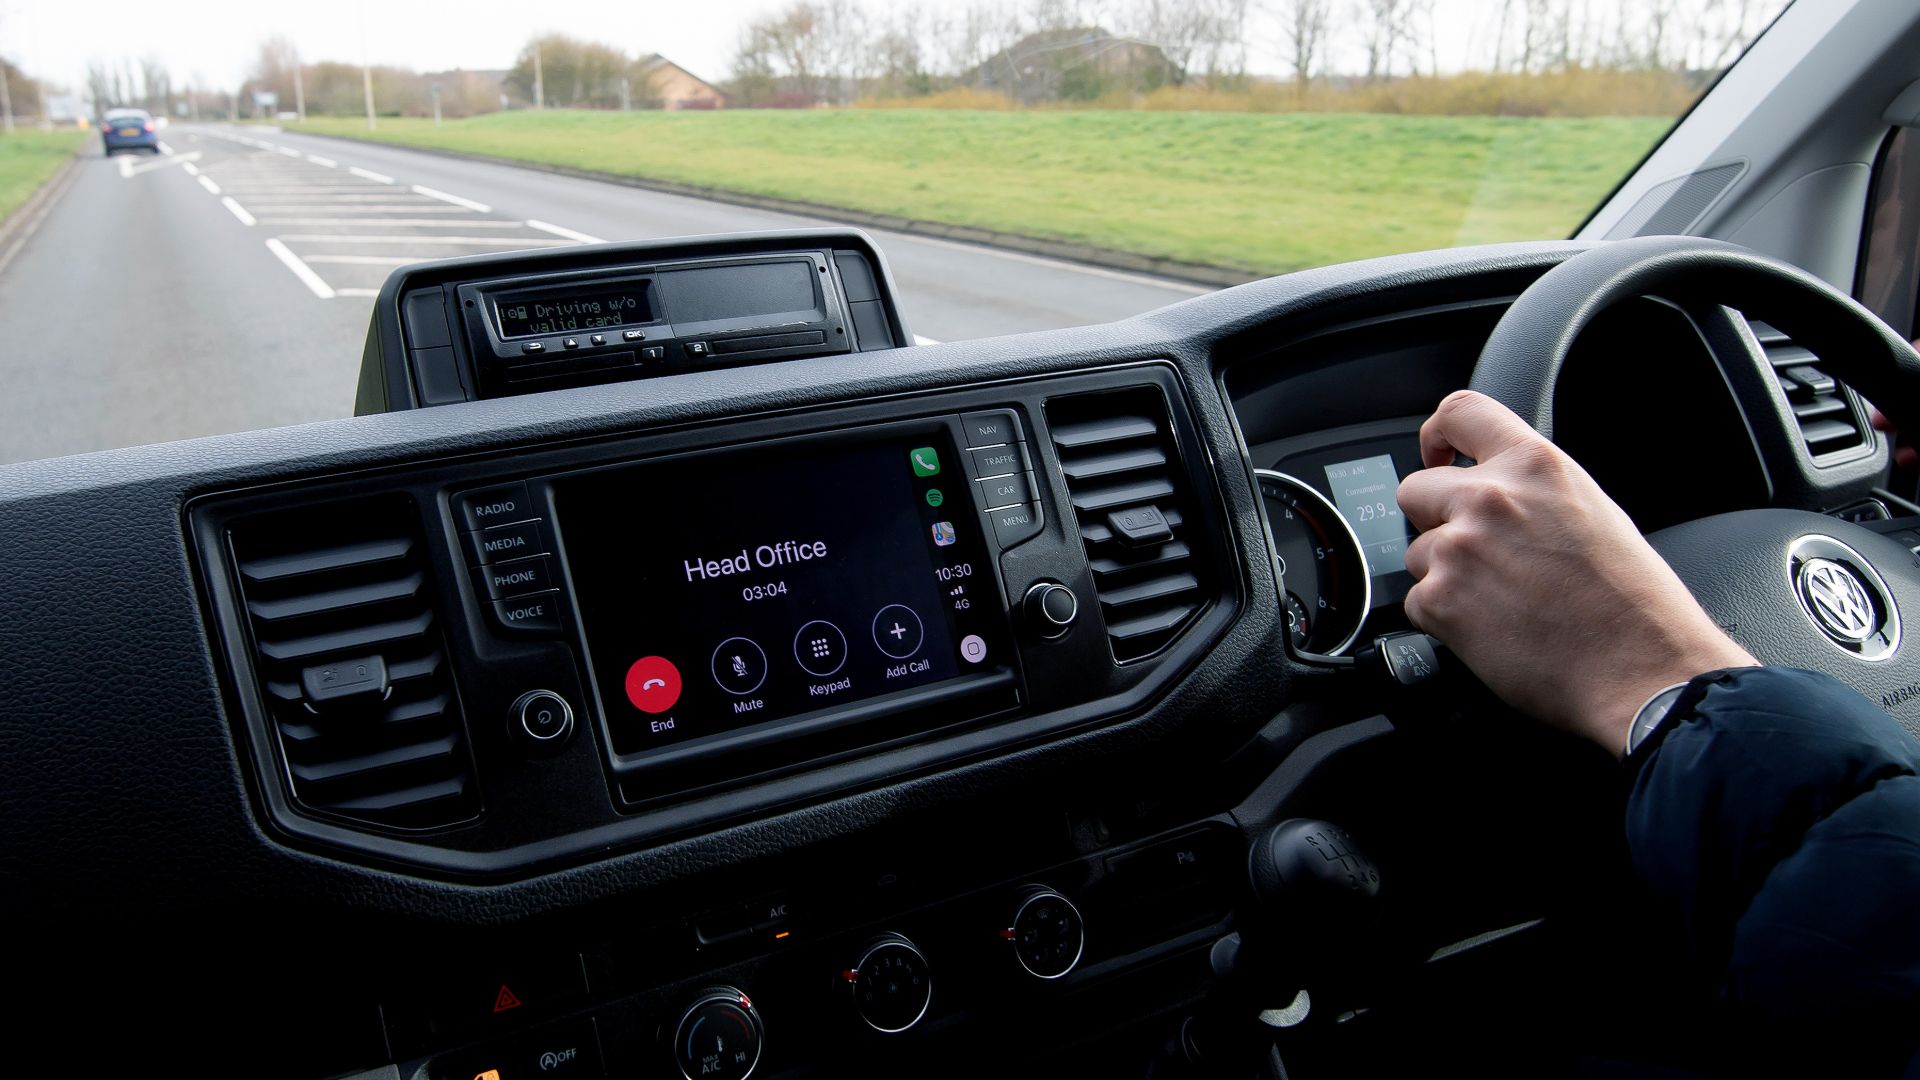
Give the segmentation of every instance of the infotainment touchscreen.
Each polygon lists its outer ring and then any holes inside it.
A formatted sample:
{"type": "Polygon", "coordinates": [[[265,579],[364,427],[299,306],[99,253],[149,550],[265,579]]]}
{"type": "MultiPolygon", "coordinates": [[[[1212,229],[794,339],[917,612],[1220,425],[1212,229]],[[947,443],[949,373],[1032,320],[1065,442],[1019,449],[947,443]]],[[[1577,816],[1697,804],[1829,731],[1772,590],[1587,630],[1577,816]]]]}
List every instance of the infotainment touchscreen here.
{"type": "Polygon", "coordinates": [[[991,580],[989,556],[958,452],[944,423],[928,423],[882,441],[780,444],[589,474],[556,483],[556,509],[590,658],[616,753],[628,755],[814,713],[996,671],[1008,662],[1005,614],[991,580]]]}

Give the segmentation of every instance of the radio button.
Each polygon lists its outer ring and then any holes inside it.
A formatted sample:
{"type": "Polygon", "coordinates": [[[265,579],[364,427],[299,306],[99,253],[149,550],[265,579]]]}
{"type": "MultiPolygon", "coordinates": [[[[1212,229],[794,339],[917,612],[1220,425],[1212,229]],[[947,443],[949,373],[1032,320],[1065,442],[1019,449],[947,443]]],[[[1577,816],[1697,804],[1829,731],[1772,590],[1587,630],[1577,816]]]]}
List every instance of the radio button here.
{"type": "Polygon", "coordinates": [[[1022,443],[1013,443],[1007,445],[969,451],[970,463],[970,474],[977,479],[1025,472],[1027,468],[1022,443]]]}
{"type": "Polygon", "coordinates": [[[454,507],[466,530],[478,530],[508,522],[517,522],[536,517],[526,485],[522,481],[458,494],[453,499],[454,507]]]}
{"type": "Polygon", "coordinates": [[[543,635],[557,633],[564,629],[564,620],[557,590],[518,598],[494,601],[492,606],[496,623],[503,629],[511,632],[543,635]]]}
{"type": "Polygon", "coordinates": [[[1037,536],[1041,531],[1043,523],[1041,512],[1037,504],[1030,503],[990,511],[987,515],[999,544],[1002,549],[1010,548],[1037,536]]]}
{"type": "Polygon", "coordinates": [[[961,420],[967,448],[973,448],[1021,442],[1024,438],[1018,419],[1011,410],[995,410],[962,414],[961,420]]]}
{"type": "Polygon", "coordinates": [[[977,481],[986,505],[991,510],[1014,506],[1031,501],[1033,497],[1029,474],[1014,474],[977,481]]]}
{"type": "Polygon", "coordinates": [[[547,556],[536,556],[531,558],[513,560],[476,568],[476,572],[483,578],[488,594],[494,598],[506,598],[555,589],[550,560],[547,556]]]}
{"type": "Polygon", "coordinates": [[[643,361],[654,362],[663,360],[665,355],[665,346],[645,346],[640,351],[643,361]]]}
{"type": "Polygon", "coordinates": [[[466,533],[471,561],[474,565],[482,565],[547,553],[547,548],[542,523],[538,518],[466,533]]]}

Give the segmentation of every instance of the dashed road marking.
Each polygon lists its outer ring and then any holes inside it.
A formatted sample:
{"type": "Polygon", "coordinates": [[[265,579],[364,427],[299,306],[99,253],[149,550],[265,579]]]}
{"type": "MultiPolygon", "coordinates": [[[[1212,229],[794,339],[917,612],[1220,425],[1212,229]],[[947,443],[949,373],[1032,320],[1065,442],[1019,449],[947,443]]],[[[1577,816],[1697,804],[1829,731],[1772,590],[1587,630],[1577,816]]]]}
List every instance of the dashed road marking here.
{"type": "Polygon", "coordinates": [[[390,176],[355,166],[350,166],[347,171],[354,175],[383,184],[394,184],[394,179],[390,176]]]}
{"type": "Polygon", "coordinates": [[[335,290],[322,279],[298,256],[285,246],[280,238],[269,238],[265,242],[268,249],[284,264],[320,299],[329,299],[335,296],[335,290]]]}
{"type": "Polygon", "coordinates": [[[217,196],[223,193],[220,187],[211,177],[203,174],[196,177],[199,184],[209,193],[217,196]]]}
{"type": "Polygon", "coordinates": [[[328,168],[336,168],[338,164],[336,160],[312,154],[306,154],[304,159],[313,164],[328,168]]]}
{"type": "Polygon", "coordinates": [[[542,221],[529,219],[525,222],[526,226],[583,244],[594,244],[606,242],[600,238],[574,230],[542,221]]]}
{"type": "Polygon", "coordinates": [[[242,224],[250,227],[256,224],[256,219],[234,199],[230,196],[222,196],[221,202],[242,224]]]}
{"type": "Polygon", "coordinates": [[[434,189],[423,185],[416,184],[411,186],[411,190],[417,194],[442,201],[480,213],[490,213],[492,209],[489,205],[434,189]]]}

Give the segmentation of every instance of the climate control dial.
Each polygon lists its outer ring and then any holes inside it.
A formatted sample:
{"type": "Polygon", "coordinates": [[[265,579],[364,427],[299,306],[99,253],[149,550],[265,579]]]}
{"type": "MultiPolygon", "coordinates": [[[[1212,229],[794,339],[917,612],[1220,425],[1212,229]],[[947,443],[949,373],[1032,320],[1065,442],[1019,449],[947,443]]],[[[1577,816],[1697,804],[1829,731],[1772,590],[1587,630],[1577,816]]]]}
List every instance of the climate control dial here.
{"type": "Polygon", "coordinates": [[[1084,924],[1077,908],[1061,894],[1040,886],[1033,886],[1027,890],[1014,912],[1010,925],[1001,935],[1011,943],[1017,963],[1028,974],[1043,980],[1061,979],[1076,967],[1084,951],[1085,939],[1084,924]]]}
{"type": "Polygon", "coordinates": [[[930,1004],[932,987],[929,966],[925,957],[907,938],[897,934],[887,934],[869,943],[853,966],[841,972],[841,979],[846,984],[854,1011],[865,1024],[879,1032],[889,1034],[907,1031],[925,1016],[930,1004]]]}
{"type": "Polygon", "coordinates": [[[680,1073],[687,1080],[747,1080],[759,1062],[764,1040],[764,1027],[756,1009],[746,994],[731,986],[713,986],[702,991],[682,1014],[674,1029],[673,1057],[680,1073]]]}

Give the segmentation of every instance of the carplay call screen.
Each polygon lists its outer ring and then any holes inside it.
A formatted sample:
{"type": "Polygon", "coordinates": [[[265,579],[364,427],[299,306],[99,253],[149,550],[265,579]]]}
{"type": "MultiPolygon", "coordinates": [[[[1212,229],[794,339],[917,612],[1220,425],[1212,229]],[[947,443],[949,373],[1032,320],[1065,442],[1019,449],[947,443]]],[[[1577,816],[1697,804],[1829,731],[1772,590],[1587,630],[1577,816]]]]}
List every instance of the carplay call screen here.
{"type": "Polygon", "coordinates": [[[782,444],[590,474],[556,484],[557,513],[589,654],[617,752],[626,755],[782,720],[990,670],[1006,662],[1003,615],[997,610],[982,533],[965,472],[945,425],[930,424],[914,433],[871,443],[782,444]]]}

